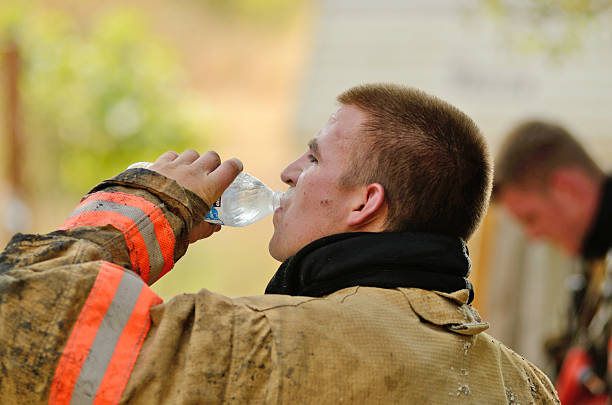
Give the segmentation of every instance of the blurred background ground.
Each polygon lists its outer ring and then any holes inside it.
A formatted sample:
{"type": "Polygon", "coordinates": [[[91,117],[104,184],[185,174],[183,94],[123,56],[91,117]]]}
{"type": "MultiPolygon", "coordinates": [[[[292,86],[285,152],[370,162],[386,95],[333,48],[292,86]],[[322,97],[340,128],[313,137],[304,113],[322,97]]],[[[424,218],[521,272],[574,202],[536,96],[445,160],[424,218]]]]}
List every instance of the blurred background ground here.
{"type": "MultiPolygon", "coordinates": [[[[523,118],[544,118],[560,122],[576,134],[607,171],[611,166],[612,38],[609,0],[527,1],[518,4],[509,0],[377,0],[321,0],[317,1],[249,0],[146,0],[97,2],[69,0],[3,0],[0,4],[1,87],[0,140],[0,242],[4,245],[13,232],[48,232],[63,221],[78,200],[94,183],[113,175],[134,161],[151,160],[167,149],[217,150],[223,158],[240,157],[248,171],[275,189],[285,189],[279,178],[280,170],[297,155],[333,111],[335,96],[350,86],[367,82],[391,81],[423,89],[456,105],[477,121],[494,154],[507,131],[523,118]],[[11,49],[18,49],[20,59],[18,128],[19,142],[11,141],[13,111],[8,78],[11,49]]],[[[470,244],[474,264],[471,278],[477,289],[476,307],[492,325],[491,333],[545,369],[548,365],[542,349],[543,338],[562,327],[567,295],[566,281],[576,264],[549,245],[527,243],[517,225],[494,206],[470,244]]],[[[153,287],[163,298],[207,288],[231,296],[260,294],[278,265],[266,252],[272,229],[271,217],[245,228],[223,230],[213,238],[194,244],[172,272],[153,287]]]]}

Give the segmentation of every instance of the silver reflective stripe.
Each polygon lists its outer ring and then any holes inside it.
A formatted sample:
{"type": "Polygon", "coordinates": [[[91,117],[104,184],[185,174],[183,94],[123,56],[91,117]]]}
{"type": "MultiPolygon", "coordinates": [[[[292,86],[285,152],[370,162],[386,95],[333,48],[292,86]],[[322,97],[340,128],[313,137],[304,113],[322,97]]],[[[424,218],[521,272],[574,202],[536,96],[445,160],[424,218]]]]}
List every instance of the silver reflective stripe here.
{"type": "Polygon", "coordinates": [[[145,212],[140,209],[141,208],[116,203],[103,200],[92,200],[82,206],[78,207],[71,213],[70,218],[85,212],[100,211],[110,211],[118,213],[127,217],[133,220],[138,228],[144,240],[148,254],[150,266],[149,272],[149,280],[152,282],[158,279],[164,267],[164,258],[155,231],[155,227],[145,212]]]}
{"type": "Polygon", "coordinates": [[[71,405],[91,404],[94,400],[98,389],[111,359],[120,336],[131,315],[144,284],[138,276],[129,272],[125,271],[118,286],[114,297],[99,327],[98,331],[76,382],[71,401],[71,405]]]}

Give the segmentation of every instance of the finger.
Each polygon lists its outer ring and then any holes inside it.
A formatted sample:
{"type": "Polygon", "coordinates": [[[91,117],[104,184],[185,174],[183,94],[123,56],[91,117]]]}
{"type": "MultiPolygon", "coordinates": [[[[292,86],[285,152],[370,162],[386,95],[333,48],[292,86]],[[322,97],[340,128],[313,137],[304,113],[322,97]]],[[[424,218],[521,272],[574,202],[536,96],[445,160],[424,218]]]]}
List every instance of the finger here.
{"type": "Polygon", "coordinates": [[[174,161],[178,164],[187,164],[187,165],[192,163],[200,157],[199,153],[192,149],[188,149],[178,156],[178,158],[174,161]]]}
{"type": "Polygon", "coordinates": [[[215,224],[211,224],[207,222],[203,222],[193,228],[190,233],[189,238],[190,243],[193,243],[197,241],[208,237],[219,230],[220,226],[215,224]]]}
{"type": "Polygon", "coordinates": [[[219,195],[229,186],[236,177],[243,169],[243,165],[241,161],[236,158],[232,158],[222,163],[213,171],[209,175],[209,177],[220,189],[217,190],[219,195]]]}
{"type": "Polygon", "coordinates": [[[221,163],[221,159],[217,152],[213,151],[209,151],[201,155],[194,163],[193,161],[193,165],[207,173],[209,173],[216,169],[221,163]]]}
{"type": "Polygon", "coordinates": [[[168,151],[164,153],[154,162],[157,163],[167,162],[171,162],[173,161],[179,157],[178,153],[174,151],[168,151]]]}

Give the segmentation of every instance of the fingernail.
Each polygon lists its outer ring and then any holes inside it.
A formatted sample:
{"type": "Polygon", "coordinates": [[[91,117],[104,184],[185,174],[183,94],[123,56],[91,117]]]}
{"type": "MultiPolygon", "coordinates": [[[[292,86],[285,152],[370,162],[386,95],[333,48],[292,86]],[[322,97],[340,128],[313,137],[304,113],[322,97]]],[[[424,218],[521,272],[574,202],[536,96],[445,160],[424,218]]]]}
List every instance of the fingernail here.
{"type": "Polygon", "coordinates": [[[243,170],[243,165],[241,161],[239,159],[235,158],[232,158],[229,160],[233,161],[238,170],[241,171],[243,170]]]}

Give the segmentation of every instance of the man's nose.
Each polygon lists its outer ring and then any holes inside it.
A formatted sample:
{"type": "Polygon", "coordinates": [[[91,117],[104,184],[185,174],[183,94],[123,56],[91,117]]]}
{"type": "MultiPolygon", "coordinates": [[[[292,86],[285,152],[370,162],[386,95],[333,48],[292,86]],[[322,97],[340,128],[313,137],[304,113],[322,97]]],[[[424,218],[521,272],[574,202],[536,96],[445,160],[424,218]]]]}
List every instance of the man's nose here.
{"type": "Polygon", "coordinates": [[[295,186],[297,183],[300,174],[302,170],[299,163],[300,157],[286,167],[281,173],[281,180],[290,186],[295,186]]]}

